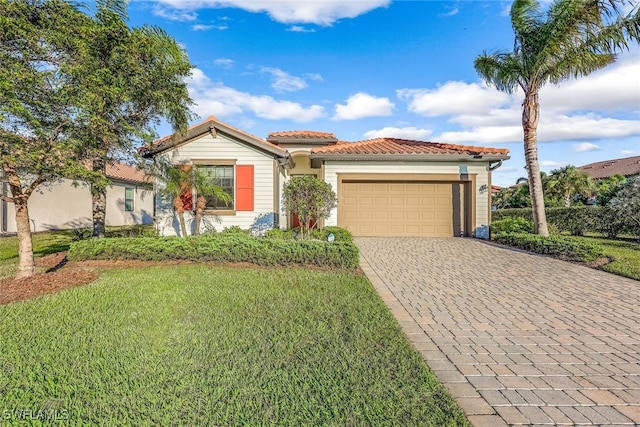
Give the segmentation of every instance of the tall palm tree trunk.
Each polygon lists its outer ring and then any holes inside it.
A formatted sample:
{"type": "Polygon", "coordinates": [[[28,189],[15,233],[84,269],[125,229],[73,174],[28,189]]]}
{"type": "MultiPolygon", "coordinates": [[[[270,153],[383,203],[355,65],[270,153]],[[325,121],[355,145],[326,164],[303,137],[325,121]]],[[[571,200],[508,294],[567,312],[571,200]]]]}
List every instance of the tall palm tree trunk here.
{"type": "Polygon", "coordinates": [[[524,135],[524,147],[525,159],[527,167],[534,224],[536,233],[543,236],[549,235],[546,217],[542,181],[539,167],[537,141],[537,127],[539,119],[539,112],[538,89],[529,89],[525,94],[525,98],[523,104],[522,123],[524,135]]]}
{"type": "Polygon", "coordinates": [[[10,184],[11,191],[14,198],[15,213],[17,237],[18,237],[19,260],[16,278],[20,278],[29,277],[35,274],[35,265],[33,255],[32,237],[28,211],[28,198],[22,192],[21,188],[10,184]]]}

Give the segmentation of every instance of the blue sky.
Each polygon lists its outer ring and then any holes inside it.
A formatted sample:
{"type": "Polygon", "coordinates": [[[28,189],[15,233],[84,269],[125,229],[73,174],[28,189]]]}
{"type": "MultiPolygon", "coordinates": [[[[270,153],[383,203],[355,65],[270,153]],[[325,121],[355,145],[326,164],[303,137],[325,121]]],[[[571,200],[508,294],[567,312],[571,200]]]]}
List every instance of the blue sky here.
{"type": "MultiPolygon", "coordinates": [[[[511,186],[518,177],[525,176],[520,107],[522,93],[509,96],[484,85],[473,68],[473,61],[483,50],[510,49],[514,46],[507,1],[404,1],[370,0],[330,1],[258,0],[158,0],[132,2],[129,8],[131,26],[159,25],[185,47],[195,68],[188,82],[196,113],[203,119],[210,115],[263,138],[272,131],[305,130],[333,132],[342,140],[353,141],[383,136],[510,149],[511,159],[494,173],[494,184],[511,186]]],[[[622,53],[615,64],[588,77],[543,89],[540,96],[542,106],[539,133],[539,157],[542,170],[548,171],[567,164],[579,165],[606,159],[640,155],[640,49],[622,53]]],[[[172,133],[167,126],[157,128],[161,136],[172,133]]]]}

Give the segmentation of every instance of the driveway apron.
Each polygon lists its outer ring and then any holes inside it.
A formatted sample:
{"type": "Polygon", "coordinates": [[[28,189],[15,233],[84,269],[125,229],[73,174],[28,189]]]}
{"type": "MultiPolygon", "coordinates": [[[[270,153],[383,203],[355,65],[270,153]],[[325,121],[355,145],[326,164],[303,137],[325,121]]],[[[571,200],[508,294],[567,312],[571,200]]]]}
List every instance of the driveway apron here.
{"type": "Polygon", "coordinates": [[[570,263],[496,246],[482,241],[460,238],[355,238],[361,253],[362,268],[415,347],[458,402],[475,426],[534,425],[640,425],[640,282],[570,263]]]}

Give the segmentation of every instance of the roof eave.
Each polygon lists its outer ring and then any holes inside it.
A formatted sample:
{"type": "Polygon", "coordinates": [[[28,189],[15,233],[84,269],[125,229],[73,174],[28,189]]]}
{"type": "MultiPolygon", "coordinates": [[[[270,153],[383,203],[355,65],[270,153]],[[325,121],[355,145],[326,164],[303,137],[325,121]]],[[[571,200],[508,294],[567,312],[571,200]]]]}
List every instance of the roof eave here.
{"type": "Polygon", "coordinates": [[[478,162],[488,162],[502,160],[507,160],[511,157],[508,155],[493,154],[483,155],[469,155],[463,154],[459,155],[453,154],[374,154],[352,154],[330,153],[311,153],[310,159],[314,160],[357,161],[409,161],[413,162],[426,161],[436,161],[440,162],[451,161],[478,162]]]}
{"type": "Polygon", "coordinates": [[[279,137],[277,138],[267,138],[267,141],[276,144],[288,144],[292,145],[296,144],[303,145],[335,145],[338,141],[337,139],[321,138],[285,138],[279,137]]]}

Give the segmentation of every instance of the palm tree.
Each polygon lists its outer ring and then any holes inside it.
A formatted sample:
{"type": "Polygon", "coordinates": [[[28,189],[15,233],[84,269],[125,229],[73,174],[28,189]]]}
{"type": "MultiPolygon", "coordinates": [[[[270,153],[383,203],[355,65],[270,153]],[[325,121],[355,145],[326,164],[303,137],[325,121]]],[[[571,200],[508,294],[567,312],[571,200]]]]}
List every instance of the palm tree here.
{"type": "Polygon", "coordinates": [[[199,235],[203,216],[207,202],[207,197],[213,197],[226,204],[228,204],[232,199],[232,195],[227,192],[224,188],[216,184],[215,177],[210,176],[209,174],[195,167],[192,177],[193,188],[196,190],[195,221],[194,235],[199,235]]]}
{"type": "Polygon", "coordinates": [[[166,167],[162,170],[158,171],[158,177],[163,181],[164,187],[158,189],[160,193],[171,198],[174,211],[178,217],[182,237],[187,236],[186,222],[184,217],[184,213],[192,210],[193,206],[192,191],[192,174],[191,167],[187,165],[171,166],[166,167]]]}
{"type": "Polygon", "coordinates": [[[588,199],[594,196],[596,192],[596,188],[592,179],[589,175],[582,172],[574,166],[566,166],[558,169],[552,170],[546,183],[545,189],[549,193],[549,196],[554,196],[562,200],[563,205],[567,207],[571,206],[573,201],[578,197],[588,199]]]}
{"type": "Polygon", "coordinates": [[[519,86],[524,92],[522,119],[524,147],[529,183],[535,229],[538,234],[549,236],[544,206],[543,190],[538,161],[537,134],[540,107],[538,98],[539,90],[548,82],[556,84],[568,79],[585,76],[614,62],[617,51],[629,48],[629,41],[640,42],[640,6],[628,0],[556,0],[544,13],[538,0],[514,0],[511,10],[511,19],[515,37],[514,52],[497,51],[492,53],[484,52],[474,62],[475,69],[486,82],[507,93],[513,93],[519,86]],[[629,4],[633,10],[625,15],[623,10],[629,4]]]}

